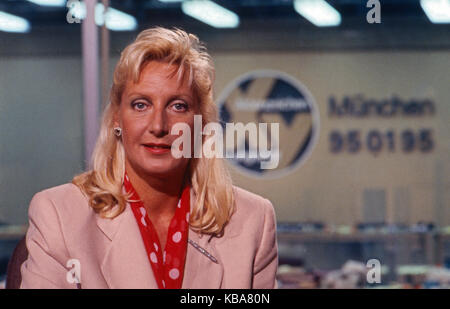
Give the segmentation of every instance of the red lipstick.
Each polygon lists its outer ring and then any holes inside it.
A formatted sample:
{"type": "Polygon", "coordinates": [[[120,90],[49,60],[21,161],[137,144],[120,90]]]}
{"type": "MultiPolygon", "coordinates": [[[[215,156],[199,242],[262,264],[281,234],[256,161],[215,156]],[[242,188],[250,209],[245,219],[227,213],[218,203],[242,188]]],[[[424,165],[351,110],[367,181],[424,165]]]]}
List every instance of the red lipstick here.
{"type": "Polygon", "coordinates": [[[160,143],[150,143],[146,144],[143,144],[143,145],[146,149],[148,151],[153,154],[165,154],[171,151],[171,145],[160,143]]]}

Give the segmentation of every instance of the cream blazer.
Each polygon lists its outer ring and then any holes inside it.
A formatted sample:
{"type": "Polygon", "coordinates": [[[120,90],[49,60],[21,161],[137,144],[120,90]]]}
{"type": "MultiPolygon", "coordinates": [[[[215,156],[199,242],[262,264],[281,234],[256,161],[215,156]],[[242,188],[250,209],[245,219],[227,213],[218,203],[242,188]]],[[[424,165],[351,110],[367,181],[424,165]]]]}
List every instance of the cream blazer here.
{"type": "MultiPolygon", "coordinates": [[[[21,266],[22,283],[20,288],[86,288],[90,289],[103,288],[157,288],[138,226],[129,205],[122,214],[113,219],[105,219],[96,214],[88,204],[87,198],[76,185],[68,183],[36,193],[29,206],[29,226],[26,236],[26,243],[29,254],[28,258],[21,266]],[[69,278],[68,272],[79,273],[79,285],[69,278]],[[72,262],[78,261],[78,267],[72,262]],[[79,272],[74,272],[76,266],[79,272]]],[[[185,268],[182,288],[224,288],[228,289],[277,288],[276,275],[278,262],[275,212],[269,200],[238,187],[233,186],[236,204],[236,211],[224,231],[224,235],[219,238],[200,234],[190,229],[185,268]]],[[[191,204],[194,196],[191,190],[191,204]]]]}

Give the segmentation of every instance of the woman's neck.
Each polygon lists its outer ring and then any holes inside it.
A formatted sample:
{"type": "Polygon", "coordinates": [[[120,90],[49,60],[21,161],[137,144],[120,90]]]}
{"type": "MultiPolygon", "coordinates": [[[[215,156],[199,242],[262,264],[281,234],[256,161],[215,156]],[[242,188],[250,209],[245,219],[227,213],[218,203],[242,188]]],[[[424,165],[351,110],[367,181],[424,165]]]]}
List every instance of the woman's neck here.
{"type": "Polygon", "coordinates": [[[127,161],[126,163],[126,171],[130,181],[132,183],[133,187],[143,202],[148,214],[153,218],[156,217],[166,217],[171,218],[175,211],[184,183],[184,171],[178,175],[173,175],[162,177],[151,175],[135,170],[127,161]]]}

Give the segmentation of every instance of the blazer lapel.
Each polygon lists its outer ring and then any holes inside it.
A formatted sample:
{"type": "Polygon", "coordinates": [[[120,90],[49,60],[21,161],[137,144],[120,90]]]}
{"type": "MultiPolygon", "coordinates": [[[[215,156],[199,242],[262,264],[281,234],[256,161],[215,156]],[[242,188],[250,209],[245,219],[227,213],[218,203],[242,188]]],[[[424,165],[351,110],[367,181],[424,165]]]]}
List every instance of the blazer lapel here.
{"type": "Polygon", "coordinates": [[[109,244],[107,245],[106,252],[101,263],[101,270],[107,283],[110,288],[118,289],[122,288],[139,289],[157,289],[158,287],[146,253],[145,247],[143,245],[141,235],[130,206],[128,204],[123,213],[113,219],[104,219],[97,216],[97,225],[109,239],[109,244]]]}
{"type": "Polygon", "coordinates": [[[189,231],[189,240],[192,241],[188,244],[182,288],[185,289],[195,289],[208,288],[217,289],[221,287],[223,276],[223,266],[214,244],[215,238],[210,239],[210,235],[201,235],[191,229],[189,231]]]}
{"type": "MultiPolygon", "coordinates": [[[[221,287],[223,276],[223,266],[215,246],[215,237],[210,238],[210,235],[201,235],[190,227],[188,233],[188,239],[192,242],[188,243],[184,274],[182,286],[183,289],[193,289],[208,288],[217,289],[221,287]],[[212,258],[208,257],[209,254],[212,258]]],[[[190,193],[190,204],[192,208],[195,205],[196,195],[192,187],[190,193]]]]}
{"type": "MultiPolygon", "coordinates": [[[[130,206],[127,204],[126,208],[123,213],[113,219],[105,219],[97,216],[97,224],[99,228],[109,240],[101,264],[101,270],[109,288],[130,288],[157,289],[158,287],[142,241],[141,235],[130,206]]],[[[220,288],[222,283],[223,275],[223,266],[215,246],[215,242],[216,238],[208,235],[201,235],[190,228],[188,232],[188,238],[192,242],[188,243],[186,257],[184,274],[182,286],[183,289],[196,288],[220,288]]],[[[191,206],[195,200],[195,194],[191,189],[191,206]]]]}

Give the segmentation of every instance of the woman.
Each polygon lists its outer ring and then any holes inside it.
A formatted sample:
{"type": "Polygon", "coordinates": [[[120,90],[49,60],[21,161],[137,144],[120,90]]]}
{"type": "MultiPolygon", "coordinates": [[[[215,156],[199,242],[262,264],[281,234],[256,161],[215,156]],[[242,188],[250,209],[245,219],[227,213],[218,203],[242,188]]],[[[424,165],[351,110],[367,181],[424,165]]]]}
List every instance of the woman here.
{"type": "Polygon", "coordinates": [[[276,288],[277,250],[274,208],[268,200],[233,185],[221,158],[175,158],[171,151],[172,145],[179,135],[170,133],[175,123],[186,123],[193,132],[195,114],[202,115],[202,125],[218,121],[213,96],[214,69],[210,57],[196,36],[177,29],[173,30],[158,27],[143,31],[123,52],[115,70],[109,105],[105,108],[100,133],[92,159],[92,169],[75,177],[72,182],[39,192],[32,199],[29,209],[29,227],[26,238],[29,257],[21,266],[23,288],[276,288]]]}

